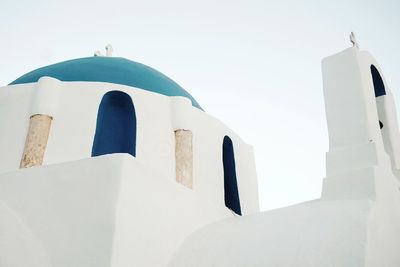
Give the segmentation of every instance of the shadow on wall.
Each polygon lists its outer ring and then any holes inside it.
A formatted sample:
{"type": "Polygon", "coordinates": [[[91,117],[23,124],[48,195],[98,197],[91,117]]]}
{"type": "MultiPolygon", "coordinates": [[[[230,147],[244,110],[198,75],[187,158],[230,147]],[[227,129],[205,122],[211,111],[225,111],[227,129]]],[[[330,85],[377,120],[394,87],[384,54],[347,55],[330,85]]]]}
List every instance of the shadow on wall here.
{"type": "Polygon", "coordinates": [[[235,164],[234,151],[232,141],[228,136],[225,136],[223,142],[223,157],[224,179],[225,205],[225,206],[233,211],[238,215],[242,215],[239,195],[237,181],[235,164]]]}
{"type": "Polygon", "coordinates": [[[119,91],[110,91],[104,95],[99,106],[97,118],[96,130],[92,150],[92,157],[108,154],[117,153],[127,153],[136,156],[136,118],[134,106],[131,97],[126,93],[119,91]]]}

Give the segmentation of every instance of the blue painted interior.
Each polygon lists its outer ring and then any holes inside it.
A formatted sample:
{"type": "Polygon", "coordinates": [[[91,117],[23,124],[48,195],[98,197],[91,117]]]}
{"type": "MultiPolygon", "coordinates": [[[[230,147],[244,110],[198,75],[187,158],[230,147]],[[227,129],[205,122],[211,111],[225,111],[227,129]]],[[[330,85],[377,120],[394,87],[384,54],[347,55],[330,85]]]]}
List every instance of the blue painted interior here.
{"type": "Polygon", "coordinates": [[[233,211],[237,214],[242,215],[239,195],[237,181],[236,173],[234,152],[232,140],[227,136],[225,136],[223,142],[223,157],[224,179],[225,205],[227,207],[233,211]]]}
{"type": "Polygon", "coordinates": [[[136,156],[136,118],[134,106],[131,97],[126,93],[119,91],[110,91],[104,95],[99,106],[95,135],[92,150],[92,157],[102,155],[116,153],[127,153],[136,156]]]}
{"type": "Polygon", "coordinates": [[[100,57],[90,57],[71,60],[62,62],[37,69],[22,76],[11,83],[10,85],[37,82],[41,77],[46,76],[52,77],[64,81],[77,81],[100,82],[106,82],[131,86],[168,96],[181,96],[189,98],[192,102],[192,105],[200,109],[201,108],[197,101],[186,91],[180,86],[172,80],[158,71],[145,65],[124,58],[116,57],[100,57]]]}
{"type": "Polygon", "coordinates": [[[375,96],[378,97],[386,94],[384,83],[382,78],[379,72],[375,66],[373,65],[370,66],[370,67],[373,80],[374,89],[375,93],[375,96]]]}

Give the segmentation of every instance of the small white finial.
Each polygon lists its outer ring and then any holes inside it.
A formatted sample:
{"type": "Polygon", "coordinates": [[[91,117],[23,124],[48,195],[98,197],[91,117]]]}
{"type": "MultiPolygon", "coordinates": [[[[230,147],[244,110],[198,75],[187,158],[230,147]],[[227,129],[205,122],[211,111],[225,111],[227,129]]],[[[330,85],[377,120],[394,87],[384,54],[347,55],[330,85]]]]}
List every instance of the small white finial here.
{"type": "Polygon", "coordinates": [[[110,57],[111,56],[112,56],[113,51],[114,51],[112,46],[113,45],[110,44],[106,45],[105,50],[106,48],[106,56],[110,57]]]}
{"type": "Polygon", "coordinates": [[[97,57],[98,56],[102,56],[102,55],[101,51],[98,50],[94,52],[94,56],[97,57]]]}
{"type": "Polygon", "coordinates": [[[350,37],[350,41],[353,45],[353,47],[359,48],[359,45],[356,39],[354,32],[351,32],[350,37]]]}

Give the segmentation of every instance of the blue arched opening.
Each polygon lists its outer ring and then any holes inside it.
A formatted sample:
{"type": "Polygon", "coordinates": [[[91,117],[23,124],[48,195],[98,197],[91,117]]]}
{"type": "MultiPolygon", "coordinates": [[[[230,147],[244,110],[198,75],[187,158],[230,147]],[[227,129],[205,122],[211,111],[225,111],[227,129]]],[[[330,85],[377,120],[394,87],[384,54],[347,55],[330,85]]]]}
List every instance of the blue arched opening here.
{"type": "Polygon", "coordinates": [[[223,157],[224,179],[224,186],[225,202],[225,206],[232,210],[237,214],[242,215],[239,195],[237,181],[236,173],[234,152],[232,140],[227,136],[225,136],[223,142],[223,157]]]}
{"type": "Polygon", "coordinates": [[[373,81],[374,89],[375,93],[375,97],[378,97],[386,94],[384,83],[382,78],[378,70],[377,69],[374,65],[371,65],[370,68],[373,81]]]}
{"type": "Polygon", "coordinates": [[[136,118],[134,106],[131,97],[126,93],[119,91],[110,91],[104,95],[99,106],[97,118],[96,130],[92,150],[92,156],[96,156],[115,153],[126,153],[136,156],[136,118]]]}

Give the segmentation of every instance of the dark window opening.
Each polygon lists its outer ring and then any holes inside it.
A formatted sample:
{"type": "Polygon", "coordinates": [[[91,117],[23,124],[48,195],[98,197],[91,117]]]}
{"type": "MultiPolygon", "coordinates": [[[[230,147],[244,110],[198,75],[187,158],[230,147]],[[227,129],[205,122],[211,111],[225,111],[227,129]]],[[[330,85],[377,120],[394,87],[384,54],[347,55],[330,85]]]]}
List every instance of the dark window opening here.
{"type": "Polygon", "coordinates": [[[92,150],[92,156],[96,156],[115,153],[126,153],[136,156],[136,118],[134,106],[131,97],[126,93],[119,91],[110,91],[104,95],[99,106],[97,118],[96,130],[92,150]]]}
{"type": "Polygon", "coordinates": [[[235,165],[234,151],[232,141],[228,136],[225,136],[223,142],[223,158],[224,178],[225,206],[227,207],[239,215],[242,215],[241,210],[239,195],[237,181],[235,165]]]}
{"type": "Polygon", "coordinates": [[[373,81],[374,89],[375,93],[375,97],[378,97],[386,94],[384,83],[382,78],[377,69],[374,65],[371,65],[370,68],[373,81]]]}

